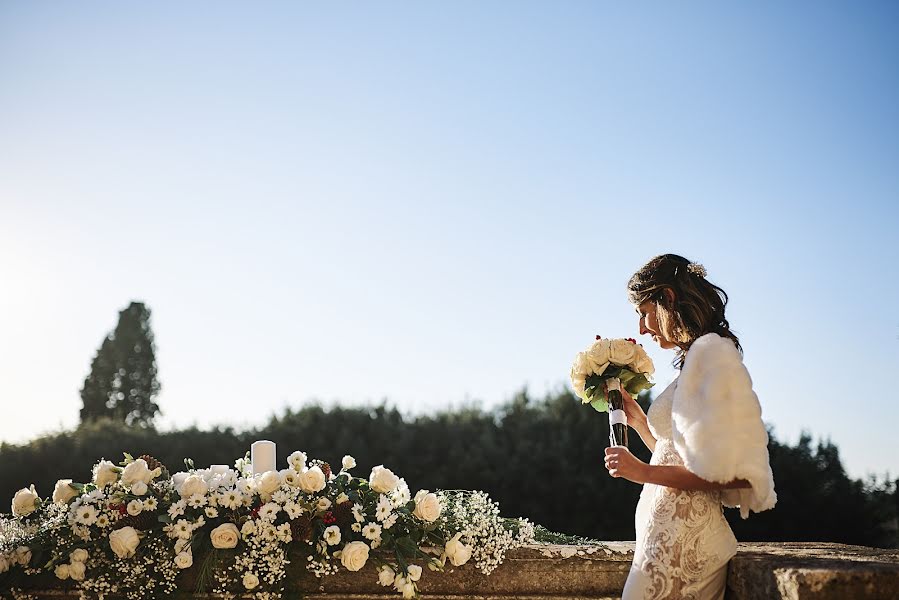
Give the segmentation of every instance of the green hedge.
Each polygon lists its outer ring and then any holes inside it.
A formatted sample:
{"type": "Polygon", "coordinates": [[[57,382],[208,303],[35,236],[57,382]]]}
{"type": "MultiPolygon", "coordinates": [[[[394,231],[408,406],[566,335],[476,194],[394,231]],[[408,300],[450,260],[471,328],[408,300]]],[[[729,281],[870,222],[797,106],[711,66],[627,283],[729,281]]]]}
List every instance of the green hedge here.
{"type": "MultiPolygon", "coordinates": [[[[505,515],[526,517],[553,530],[600,539],[635,539],[633,516],[641,486],[608,476],[603,466],[603,452],[608,442],[608,420],[564,391],[536,401],[523,392],[493,412],[473,408],[409,418],[386,406],[355,408],[306,406],[273,418],[265,427],[249,431],[188,429],[168,432],[132,428],[106,421],[43,437],[24,445],[0,444],[0,498],[11,499],[15,491],[34,482],[42,495],[49,495],[56,480],[65,477],[80,481],[89,480],[91,466],[102,457],[119,462],[123,452],[154,455],[174,471],[183,469],[183,458],[192,457],[197,465],[232,464],[258,438],[277,442],[280,462],[295,448],[338,465],[345,452],[358,460],[357,474],[365,476],[374,464],[385,464],[406,479],[412,489],[483,489],[499,502],[505,515]]],[[[741,520],[736,511],[726,511],[739,540],[828,541],[895,548],[896,486],[891,482],[863,482],[847,477],[840,463],[837,448],[828,442],[814,445],[806,434],[795,447],[778,443],[772,433],[769,447],[779,501],[776,509],[741,520]]],[[[634,434],[630,448],[644,461],[650,454],[634,434]]]]}

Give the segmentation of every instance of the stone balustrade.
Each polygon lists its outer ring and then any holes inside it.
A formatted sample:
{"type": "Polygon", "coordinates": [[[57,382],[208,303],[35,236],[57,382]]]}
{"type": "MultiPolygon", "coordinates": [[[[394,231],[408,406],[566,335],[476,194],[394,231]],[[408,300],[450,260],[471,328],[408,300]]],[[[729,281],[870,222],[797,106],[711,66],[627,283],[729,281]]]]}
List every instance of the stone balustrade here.
{"type": "MultiPolygon", "coordinates": [[[[743,543],[729,566],[727,599],[732,600],[848,600],[863,599],[894,600],[899,597],[899,551],[826,543],[743,543]]],[[[511,552],[501,567],[489,576],[483,576],[471,564],[443,574],[425,573],[419,585],[425,599],[442,600],[480,599],[485,600],[610,600],[619,598],[632,560],[634,542],[607,542],[600,546],[531,546],[511,552]]],[[[377,585],[377,574],[373,564],[356,573],[345,572],[319,580],[302,571],[290,573],[287,598],[303,597],[313,600],[355,600],[398,599],[400,594],[377,585]]],[[[28,593],[40,600],[77,598],[77,594],[64,583],[43,576],[23,583],[28,593]]],[[[191,569],[184,573],[183,598],[211,598],[210,594],[190,592],[195,588],[191,569]]],[[[0,596],[9,597],[8,591],[0,588],[0,596]]]]}

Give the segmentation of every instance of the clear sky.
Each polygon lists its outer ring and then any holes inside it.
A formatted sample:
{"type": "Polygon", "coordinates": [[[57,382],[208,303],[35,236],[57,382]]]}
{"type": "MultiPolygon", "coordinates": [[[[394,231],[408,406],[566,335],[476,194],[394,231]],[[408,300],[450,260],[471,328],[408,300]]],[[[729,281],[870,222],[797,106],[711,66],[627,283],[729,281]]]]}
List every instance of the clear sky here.
{"type": "MultiPolygon", "coordinates": [[[[740,338],[764,415],[780,439],[794,443],[802,429],[837,443],[851,475],[899,473],[899,405],[894,377],[899,370],[899,243],[899,8],[892,2],[623,3],[601,2],[212,3],[41,3],[20,1],[0,5],[0,440],[18,442],[77,423],[80,387],[99,343],[132,298],[151,306],[161,381],[162,426],[254,425],[311,399],[357,404],[387,399],[409,415],[479,401],[489,408],[526,386],[537,395],[565,386],[572,357],[596,335],[637,338],[637,320],[623,289],[632,272],[657,253],[675,252],[702,263],[732,298],[727,315],[740,338]]],[[[665,385],[674,375],[669,356],[644,338],[665,385]]]]}

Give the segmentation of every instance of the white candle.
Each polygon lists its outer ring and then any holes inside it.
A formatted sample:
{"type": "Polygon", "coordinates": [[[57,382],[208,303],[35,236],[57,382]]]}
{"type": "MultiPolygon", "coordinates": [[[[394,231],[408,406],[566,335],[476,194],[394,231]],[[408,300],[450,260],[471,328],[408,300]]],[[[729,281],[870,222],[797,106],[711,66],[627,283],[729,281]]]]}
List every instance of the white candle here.
{"type": "Polygon", "coordinates": [[[228,465],[211,465],[209,470],[214,474],[219,475],[223,475],[227,474],[230,468],[228,465]]]}
{"type": "Polygon", "coordinates": [[[251,458],[253,474],[255,475],[275,470],[276,458],[276,447],[275,443],[267,440],[261,440],[253,443],[251,447],[251,458]]]}

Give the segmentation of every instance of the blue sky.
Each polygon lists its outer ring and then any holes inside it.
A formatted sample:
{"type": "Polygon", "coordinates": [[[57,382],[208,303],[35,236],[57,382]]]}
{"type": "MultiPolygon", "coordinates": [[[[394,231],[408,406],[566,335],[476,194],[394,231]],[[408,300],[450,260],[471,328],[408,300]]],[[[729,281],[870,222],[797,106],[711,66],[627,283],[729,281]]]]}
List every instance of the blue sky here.
{"type": "MultiPolygon", "coordinates": [[[[596,335],[636,337],[637,321],[623,289],[631,273],[655,254],[674,251],[706,265],[710,279],[732,295],[727,315],[740,337],[763,412],[779,439],[794,442],[802,429],[837,443],[851,475],[899,473],[895,373],[899,371],[899,284],[896,280],[899,173],[898,9],[891,3],[644,3],[637,7],[608,2],[301,4],[196,3],[147,7],[117,3],[44,4],[7,1],[0,9],[0,397],[8,415],[0,423],[0,440],[19,441],[77,423],[80,383],[101,340],[130,299],[142,299],[153,309],[165,426],[262,423],[273,413],[315,399],[356,404],[387,399],[411,415],[478,401],[489,408],[526,386],[537,395],[565,386],[572,357],[596,335]]],[[[663,387],[674,375],[668,354],[650,347],[663,387]]]]}

